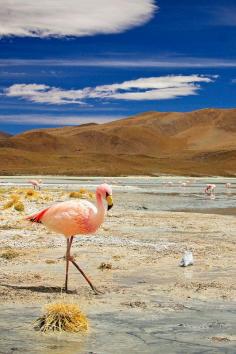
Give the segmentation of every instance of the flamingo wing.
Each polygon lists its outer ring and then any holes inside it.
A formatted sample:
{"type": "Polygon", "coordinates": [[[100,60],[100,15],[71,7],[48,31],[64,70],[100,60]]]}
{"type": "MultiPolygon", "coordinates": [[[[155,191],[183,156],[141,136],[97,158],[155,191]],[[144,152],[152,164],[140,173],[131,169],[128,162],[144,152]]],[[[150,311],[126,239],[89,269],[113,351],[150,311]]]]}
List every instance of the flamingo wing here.
{"type": "Polygon", "coordinates": [[[80,200],[78,201],[68,201],[55,204],[50,207],[28,217],[26,218],[33,222],[40,222],[46,226],[51,230],[55,232],[63,234],[68,237],[73,235],[80,234],[85,234],[93,232],[91,222],[91,218],[97,211],[96,207],[91,203],[85,200],[80,200]]]}

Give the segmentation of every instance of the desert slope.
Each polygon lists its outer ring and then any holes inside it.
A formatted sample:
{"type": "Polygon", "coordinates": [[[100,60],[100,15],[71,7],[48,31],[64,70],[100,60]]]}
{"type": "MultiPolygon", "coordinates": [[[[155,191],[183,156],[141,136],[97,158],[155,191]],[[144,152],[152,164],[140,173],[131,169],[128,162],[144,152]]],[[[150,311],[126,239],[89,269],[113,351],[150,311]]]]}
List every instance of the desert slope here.
{"type": "Polygon", "coordinates": [[[172,112],[148,112],[129,118],[102,124],[92,124],[62,128],[40,129],[26,132],[14,136],[6,137],[0,141],[1,174],[23,174],[28,173],[82,175],[114,175],[145,174],[156,175],[164,173],[190,175],[236,175],[236,109],[205,109],[186,113],[172,112]]]}

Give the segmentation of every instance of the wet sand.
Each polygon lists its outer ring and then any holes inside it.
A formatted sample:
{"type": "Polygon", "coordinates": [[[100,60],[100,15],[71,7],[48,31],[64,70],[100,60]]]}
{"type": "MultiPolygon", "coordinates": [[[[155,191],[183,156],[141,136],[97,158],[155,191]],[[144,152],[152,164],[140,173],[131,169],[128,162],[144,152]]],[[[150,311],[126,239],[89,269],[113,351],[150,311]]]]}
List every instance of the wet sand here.
{"type": "MultiPolygon", "coordinates": [[[[236,287],[235,283],[236,267],[235,263],[236,251],[235,237],[236,229],[236,220],[234,216],[187,212],[159,211],[151,210],[152,196],[137,192],[131,194],[118,192],[114,193],[114,206],[102,227],[94,236],[77,237],[72,249],[79,264],[91,277],[96,285],[104,294],[95,296],[75,268],[70,268],[70,294],[63,293],[65,241],[63,237],[50,232],[41,225],[28,223],[22,219],[23,215],[12,209],[1,210],[0,216],[0,263],[1,267],[0,298],[1,313],[0,324],[1,333],[0,344],[0,353],[72,353],[154,353],[235,353],[236,343],[236,287]],[[87,335],[70,334],[54,335],[43,335],[33,330],[33,322],[40,315],[42,306],[48,302],[61,299],[78,303],[89,319],[90,327],[87,335]],[[177,266],[185,249],[192,249],[195,261],[193,266],[182,268],[177,266]],[[17,253],[16,257],[9,260],[1,257],[10,247],[17,253]],[[100,270],[99,266],[103,262],[111,264],[111,269],[100,270]]],[[[68,199],[68,191],[49,188],[41,193],[41,198],[24,201],[27,214],[41,208],[55,201],[68,199]]],[[[1,206],[5,202],[6,196],[14,187],[5,187],[1,194],[1,206]]]]}
{"type": "MultiPolygon", "coordinates": [[[[193,213],[215,214],[224,215],[231,215],[236,216],[236,208],[231,207],[229,208],[216,208],[200,209],[189,209],[188,212],[193,213]]],[[[180,210],[178,211],[184,212],[184,210],[180,210]]]]}

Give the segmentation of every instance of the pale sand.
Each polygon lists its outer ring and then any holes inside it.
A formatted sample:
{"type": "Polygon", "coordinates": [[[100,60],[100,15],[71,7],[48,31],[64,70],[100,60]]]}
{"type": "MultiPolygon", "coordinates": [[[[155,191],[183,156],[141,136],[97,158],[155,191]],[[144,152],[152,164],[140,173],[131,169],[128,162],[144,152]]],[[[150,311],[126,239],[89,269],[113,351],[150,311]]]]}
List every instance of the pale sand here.
{"type": "MultiPolygon", "coordinates": [[[[63,258],[65,250],[65,239],[48,231],[41,225],[28,223],[22,220],[22,215],[13,210],[2,210],[0,216],[0,226],[1,254],[10,246],[20,254],[10,261],[0,258],[1,270],[0,297],[1,307],[1,323],[0,353],[24,352],[29,353],[99,353],[103,354],[136,353],[235,353],[236,341],[236,287],[235,283],[236,267],[236,246],[235,242],[236,224],[236,217],[211,214],[164,212],[155,212],[135,207],[142,197],[145,205],[145,194],[141,195],[131,194],[128,202],[125,194],[120,193],[115,196],[115,206],[107,217],[103,226],[96,235],[87,237],[78,237],[72,249],[80,265],[90,275],[97,287],[104,291],[103,295],[95,296],[75,268],[70,267],[70,284],[71,294],[62,293],[65,263],[63,258]],[[90,329],[87,336],[76,335],[44,336],[33,330],[33,322],[40,314],[42,305],[56,299],[77,302],[89,317],[90,329]],[[177,266],[186,247],[192,250],[195,261],[193,266],[185,268],[177,266]],[[112,264],[112,270],[102,270],[97,268],[103,262],[112,264]]],[[[32,202],[25,202],[27,211],[37,210],[54,201],[68,198],[68,193],[61,191],[41,192],[49,199],[32,202]]]]}

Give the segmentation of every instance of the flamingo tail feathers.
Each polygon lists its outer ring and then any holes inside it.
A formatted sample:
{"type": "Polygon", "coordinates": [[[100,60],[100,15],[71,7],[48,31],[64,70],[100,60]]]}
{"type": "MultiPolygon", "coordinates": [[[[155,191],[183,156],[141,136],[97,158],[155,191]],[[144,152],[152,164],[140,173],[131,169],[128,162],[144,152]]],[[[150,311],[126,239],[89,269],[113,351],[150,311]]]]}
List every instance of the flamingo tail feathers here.
{"type": "Polygon", "coordinates": [[[26,217],[26,220],[28,220],[32,222],[41,223],[41,220],[43,216],[49,208],[47,208],[37,213],[33,214],[30,215],[26,217]]]}

